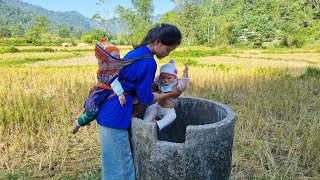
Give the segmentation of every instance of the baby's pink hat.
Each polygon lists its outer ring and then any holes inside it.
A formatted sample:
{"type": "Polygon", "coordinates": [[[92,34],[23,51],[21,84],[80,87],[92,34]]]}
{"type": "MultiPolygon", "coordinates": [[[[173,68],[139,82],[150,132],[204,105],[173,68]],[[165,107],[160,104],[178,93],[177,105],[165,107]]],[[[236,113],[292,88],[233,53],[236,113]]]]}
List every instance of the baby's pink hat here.
{"type": "Polygon", "coordinates": [[[160,75],[163,73],[165,73],[173,75],[176,77],[177,77],[177,73],[178,73],[177,69],[175,65],[175,63],[173,59],[171,59],[168,63],[161,66],[160,71],[160,75]]]}

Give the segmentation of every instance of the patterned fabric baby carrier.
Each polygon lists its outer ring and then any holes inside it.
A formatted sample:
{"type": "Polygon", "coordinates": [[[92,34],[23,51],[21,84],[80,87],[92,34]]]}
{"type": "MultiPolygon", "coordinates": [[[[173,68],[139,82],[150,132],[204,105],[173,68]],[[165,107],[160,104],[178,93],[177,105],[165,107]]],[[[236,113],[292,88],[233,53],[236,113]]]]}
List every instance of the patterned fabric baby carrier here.
{"type": "Polygon", "coordinates": [[[119,58],[113,56],[104,49],[105,47],[111,45],[103,39],[95,45],[95,55],[98,61],[99,68],[97,72],[97,78],[98,82],[89,92],[89,94],[84,104],[84,108],[88,111],[95,115],[98,113],[99,107],[103,101],[112,93],[109,91],[113,89],[109,85],[118,77],[119,73],[122,68],[131,64],[139,60],[145,59],[151,57],[143,57],[131,60],[127,60],[119,58]]]}

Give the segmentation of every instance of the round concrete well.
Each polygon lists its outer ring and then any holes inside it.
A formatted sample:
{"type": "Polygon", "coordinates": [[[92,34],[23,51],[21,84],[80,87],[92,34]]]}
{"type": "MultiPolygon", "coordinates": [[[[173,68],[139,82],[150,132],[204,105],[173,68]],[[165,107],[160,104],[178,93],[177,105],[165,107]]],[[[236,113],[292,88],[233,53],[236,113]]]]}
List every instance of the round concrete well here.
{"type": "Polygon", "coordinates": [[[233,138],[235,114],[233,110],[227,106],[220,103],[205,99],[189,97],[180,97],[176,109],[177,119],[170,125],[161,131],[158,131],[155,123],[145,121],[141,120],[147,106],[140,107],[138,117],[133,119],[130,134],[137,179],[142,180],[159,180],[166,179],[189,180],[216,180],[229,179],[231,171],[233,138]]]}

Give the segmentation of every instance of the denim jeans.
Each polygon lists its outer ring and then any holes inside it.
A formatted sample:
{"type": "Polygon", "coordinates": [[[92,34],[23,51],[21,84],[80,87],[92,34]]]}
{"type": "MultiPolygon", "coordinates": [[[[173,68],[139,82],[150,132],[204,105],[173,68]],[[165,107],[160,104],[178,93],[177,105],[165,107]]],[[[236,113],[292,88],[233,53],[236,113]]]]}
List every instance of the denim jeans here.
{"type": "Polygon", "coordinates": [[[127,129],[117,129],[99,125],[100,146],[101,150],[102,166],[102,180],[135,180],[135,172],[129,138],[129,133],[127,129]]]}

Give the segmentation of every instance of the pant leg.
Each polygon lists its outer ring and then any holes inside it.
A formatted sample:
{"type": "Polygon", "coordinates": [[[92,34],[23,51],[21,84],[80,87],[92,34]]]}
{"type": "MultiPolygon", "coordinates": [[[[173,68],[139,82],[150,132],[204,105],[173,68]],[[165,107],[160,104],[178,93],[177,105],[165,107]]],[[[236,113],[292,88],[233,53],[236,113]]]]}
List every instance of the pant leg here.
{"type": "Polygon", "coordinates": [[[151,105],[146,109],[146,112],[145,112],[143,120],[150,121],[153,119],[151,118],[157,117],[157,108],[158,104],[156,103],[151,105]]]}
{"type": "Polygon", "coordinates": [[[176,116],[175,109],[173,108],[164,108],[160,106],[158,106],[158,111],[159,115],[161,118],[161,119],[157,121],[157,124],[159,128],[159,130],[161,130],[172,123],[176,118],[176,116]]]}
{"type": "Polygon", "coordinates": [[[129,134],[127,129],[117,129],[99,125],[100,146],[101,150],[102,166],[102,180],[135,180],[135,171],[134,167],[132,154],[130,146],[129,138],[129,134]]]}
{"type": "Polygon", "coordinates": [[[82,114],[78,119],[78,123],[80,126],[84,126],[88,124],[94,120],[96,119],[96,115],[91,113],[92,112],[90,112],[86,110],[82,113],[82,114]]]}

